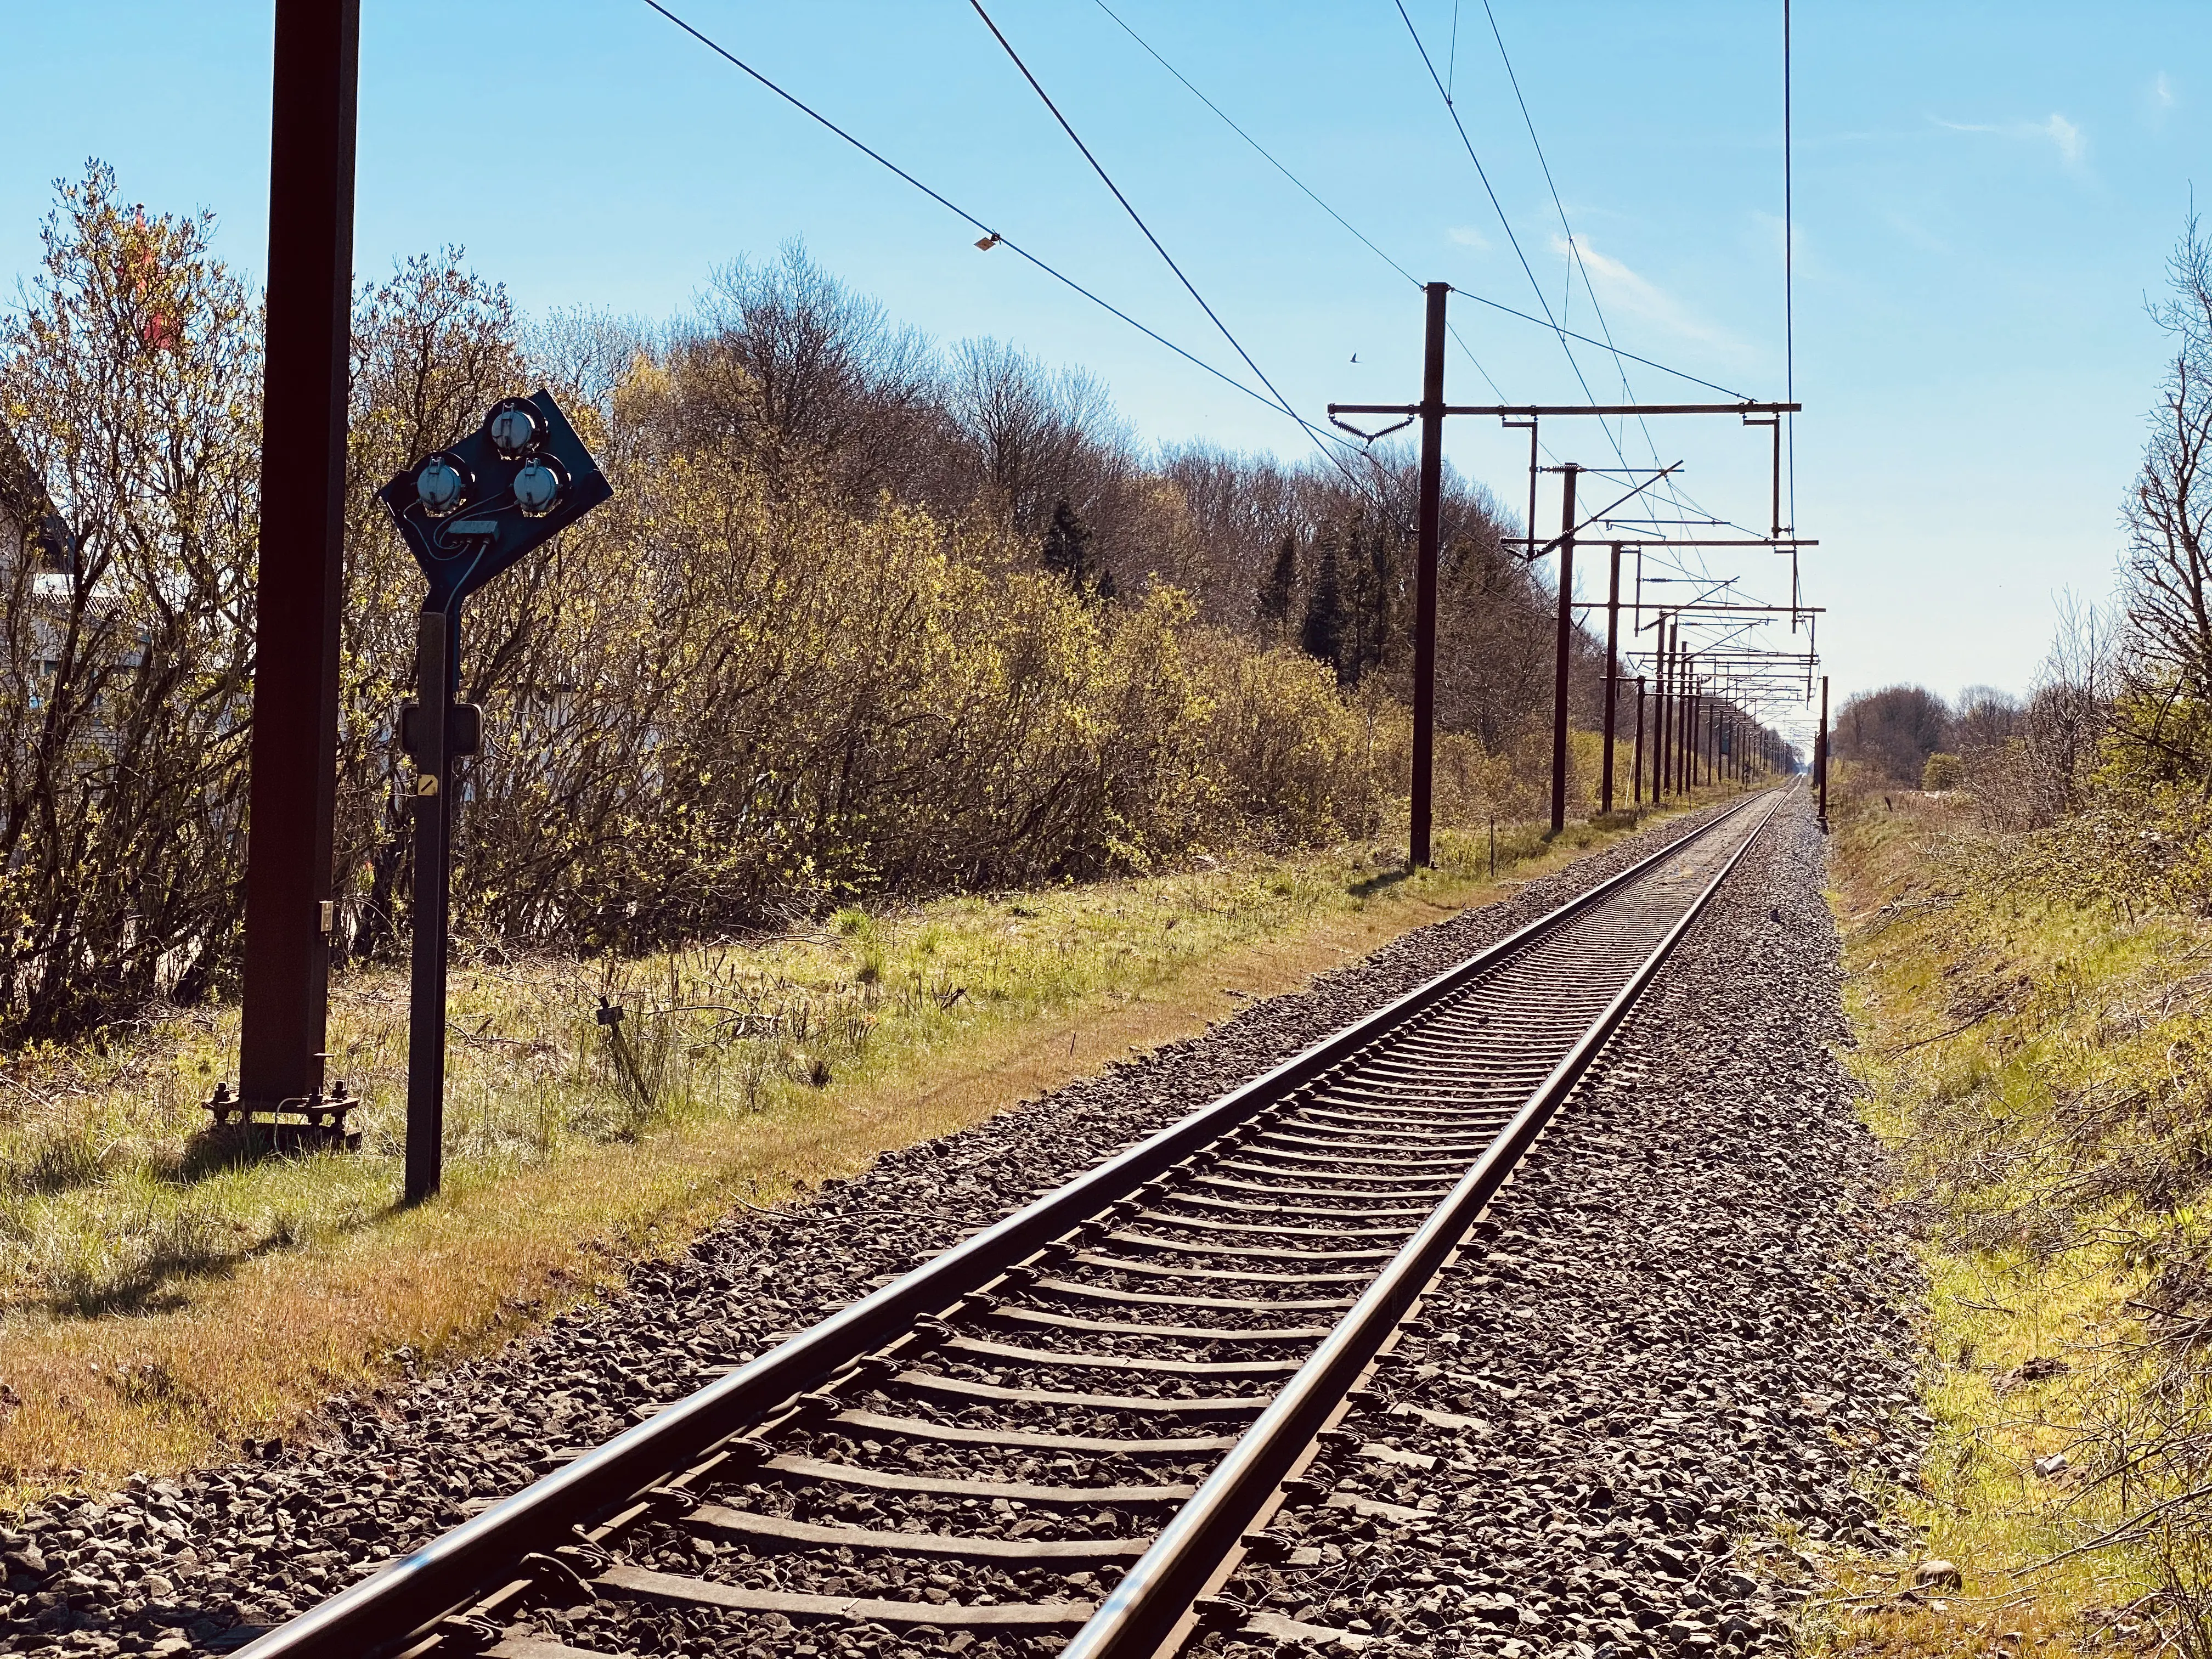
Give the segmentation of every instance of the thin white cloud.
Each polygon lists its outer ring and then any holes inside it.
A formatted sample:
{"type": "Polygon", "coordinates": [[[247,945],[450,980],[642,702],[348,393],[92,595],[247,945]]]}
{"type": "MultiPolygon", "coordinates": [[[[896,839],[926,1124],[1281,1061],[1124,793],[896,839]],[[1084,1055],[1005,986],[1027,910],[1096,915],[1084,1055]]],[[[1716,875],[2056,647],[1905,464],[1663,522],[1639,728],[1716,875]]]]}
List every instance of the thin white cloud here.
{"type": "Polygon", "coordinates": [[[1992,135],[2018,140],[2050,143],[2055,148],[2063,166],[2071,170],[2081,170],[2085,160],[2087,143],[2083,129],[2061,114],[2054,112],[2041,121],[2021,120],[1994,124],[1963,123],[1935,118],[1936,125],[1954,131],[1992,135]]]}
{"type": "Polygon", "coordinates": [[[1586,237],[1578,237],[1571,249],[1565,237],[1555,233],[1551,239],[1553,252],[1565,260],[1577,253],[1602,301],[1618,311],[1633,314],[1692,341],[1734,348],[1737,343],[1728,333],[1698,319],[1682,304],[1621,262],[1595,250],[1586,237]]]}
{"type": "MultiPolygon", "coordinates": [[[[1752,222],[1762,230],[1764,240],[1778,265],[1785,253],[1785,222],[1781,215],[1753,210],[1750,216],[1752,222]]],[[[1789,251],[1793,253],[1796,270],[1802,275],[1808,272],[1809,258],[1805,224],[1800,222],[1788,228],[1789,251]]]]}
{"type": "Polygon", "coordinates": [[[2180,101],[2170,76],[2166,71],[2160,70],[2155,74],[2144,91],[2142,107],[2145,121],[2154,130],[2163,130],[2172,112],[2180,101]]]}
{"type": "Polygon", "coordinates": [[[1480,231],[1472,227],[1460,226],[1451,228],[1447,231],[1448,239],[1453,243],[1477,252],[1486,252],[1492,245],[1480,231]]]}

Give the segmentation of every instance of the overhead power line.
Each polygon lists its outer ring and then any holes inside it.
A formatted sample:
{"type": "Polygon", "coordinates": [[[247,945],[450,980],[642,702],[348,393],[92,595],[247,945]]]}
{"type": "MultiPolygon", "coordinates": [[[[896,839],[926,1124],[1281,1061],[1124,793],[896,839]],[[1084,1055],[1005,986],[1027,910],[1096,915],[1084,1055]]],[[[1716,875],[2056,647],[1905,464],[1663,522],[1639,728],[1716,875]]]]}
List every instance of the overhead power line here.
{"type": "MultiPolygon", "coordinates": [[[[1735,398],[1748,400],[1747,395],[1632,353],[1624,352],[1611,341],[1609,325],[1605,322],[1597,298],[1569,228],[1567,234],[1575,265],[1582,269],[1585,288],[1589,290],[1594,307],[1599,313],[1600,326],[1605,330],[1607,338],[1598,341],[1565,328],[1553,312],[1542,289],[1473,144],[1471,137],[1459,115],[1449,86],[1437,74],[1432,59],[1402,0],[1395,0],[1395,6],[1432,83],[1443,102],[1489,200],[1544,313],[1541,323],[1557,336],[1571,371],[1585,394],[1595,401],[1580,365],[1566,342],[1571,337],[1613,355],[1617,370],[1622,359],[1634,361],[1735,398]]],[[[1492,15],[1490,21],[1521,107],[1549,186],[1552,181],[1547,161],[1544,157],[1518,85],[1492,15]]],[[[1705,512],[1692,498],[1669,486],[1668,494],[1679,510],[1705,512]]],[[[1628,465],[1618,436],[1601,424],[1623,466],[1628,465]]],[[[1471,294],[1468,297],[1504,312],[1512,309],[1471,294]]],[[[1555,207],[1559,205],[1555,186],[1552,186],[1555,207]]],[[[1512,313],[1533,322],[1540,320],[1516,312],[1512,313]]],[[[1644,434],[1647,443],[1651,442],[1648,428],[1644,434]]],[[[1621,371],[1624,387],[1626,384],[1625,371],[1621,371]]],[[[1560,208],[1564,226],[1565,222],[1564,207],[1560,208]]]]}
{"type": "Polygon", "coordinates": [[[1422,287],[1421,280],[1351,223],[1343,215],[1311,189],[1304,181],[1162,55],[1103,0],[1094,0],[1094,3],[1147,54],[1300,191],[1337,223],[1413,286],[1422,287]]]}
{"type": "Polygon", "coordinates": [[[1564,327],[1549,319],[1534,316],[1479,294],[1455,286],[1452,292],[1481,306],[1538,325],[1555,334],[1601,349],[1616,353],[1619,356],[1713,391],[1737,401],[1753,402],[1751,394],[1711,381],[1654,360],[1646,358],[1564,327]]]}
{"type": "MultiPolygon", "coordinates": [[[[1491,182],[1454,104],[1449,89],[1437,71],[1425,46],[1404,7],[1403,0],[1394,0],[1423,63],[1450,118],[1512,248],[1538,298],[1546,325],[1559,333],[1560,326],[1551,313],[1548,301],[1491,182]]],[[[1577,366],[1577,379],[1582,378],[1577,366]]]]}
{"type": "MultiPolygon", "coordinates": [[[[1399,276],[1418,288],[1423,283],[1406,265],[1368,236],[1240,124],[1104,0],[1092,2],[1146,54],[1315,205],[1399,276]]],[[[1562,326],[1554,319],[1535,316],[1473,291],[1455,285],[1454,293],[1477,304],[1534,325],[1733,398],[1749,401],[1749,394],[1711,381],[1668,364],[1620,349],[1609,340],[1596,339],[1562,326]]],[[[1462,339],[1460,346],[1486,380],[1490,378],[1462,339]]]]}
{"type": "MultiPolygon", "coordinates": [[[[1784,181],[1785,400],[1795,403],[1794,383],[1794,204],[1792,153],[1792,84],[1790,0],[1783,0],[1783,84],[1784,181]]],[[[1794,415],[1787,417],[1788,484],[1791,525],[1796,524],[1794,429],[1794,415]]]]}
{"type": "Polygon", "coordinates": [[[1212,324],[1286,413],[1299,420],[1295,411],[1170,253],[1070,123],[978,0],[970,0],[971,6],[1061,128],[1131,220],[1212,324]]]}
{"type": "MultiPolygon", "coordinates": [[[[1626,403],[1634,400],[1622,354],[1613,342],[1610,327],[1570,222],[1511,60],[1490,0],[1482,0],[1484,10],[1559,222],[1569,258],[1567,293],[1571,297],[1574,276],[1579,272],[1607,349],[1612,355],[1626,403]]],[[[1658,458],[1656,444],[1647,423],[1639,416],[1638,423],[1656,463],[1658,458]]]]}
{"type": "Polygon", "coordinates": [[[1212,377],[1277,412],[1287,414],[1311,435],[1317,435],[1316,428],[1276,396],[1272,398],[1244,383],[1152,329],[1018,243],[910,173],[737,56],[657,0],[641,0],[643,3],[779,98],[985,235],[994,246],[1005,246],[1035,268],[1212,377]]]}
{"type": "MultiPolygon", "coordinates": [[[[1455,130],[1544,314],[1545,323],[1554,333],[1572,374],[1588,401],[1598,402],[1571,348],[1567,343],[1567,332],[1552,312],[1547,299],[1457,111],[1449,86],[1437,72],[1425,45],[1401,0],[1393,2],[1455,130]]],[[[1624,468],[1629,465],[1619,434],[1600,420],[1600,428],[1624,468]]]]}
{"type": "Polygon", "coordinates": [[[1318,450],[1358,489],[1359,481],[1331,444],[1342,442],[1302,417],[1242,344],[1170,254],[1070,123],[978,0],[970,0],[971,6],[1070,140],[1192,298],[1274,399],[1278,407],[1306,431],[1318,450]]]}
{"type": "MultiPolygon", "coordinates": [[[[1092,0],[1097,8],[1171,77],[1328,216],[1399,276],[1417,288],[1422,285],[1406,266],[1358,228],[1257,139],[1104,0],[1092,0]]],[[[1618,364],[1623,358],[1731,398],[1748,400],[1748,395],[1658,362],[1622,350],[1610,338],[1597,340],[1472,291],[1455,287],[1454,292],[1476,303],[1573,340],[1610,352],[1618,364]]],[[[1455,325],[1448,325],[1452,341],[1501,402],[1510,401],[1455,325]]],[[[1545,456],[1557,459],[1548,445],[1539,445],[1545,456]]]]}

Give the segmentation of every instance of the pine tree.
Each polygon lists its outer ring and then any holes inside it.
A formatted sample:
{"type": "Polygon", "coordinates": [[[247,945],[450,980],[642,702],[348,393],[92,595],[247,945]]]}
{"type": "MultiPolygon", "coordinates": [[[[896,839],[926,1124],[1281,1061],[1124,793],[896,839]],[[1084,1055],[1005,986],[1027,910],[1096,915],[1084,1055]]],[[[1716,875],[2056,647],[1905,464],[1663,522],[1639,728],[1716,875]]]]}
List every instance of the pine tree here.
{"type": "Polygon", "coordinates": [[[1340,684],[1347,679],[1343,655],[1345,622],[1336,551],[1332,542],[1324,539],[1308,596],[1300,635],[1300,647],[1307,654],[1334,665],[1340,684]]]}
{"type": "Polygon", "coordinates": [[[1391,580],[1390,540],[1385,532],[1364,525],[1366,558],[1359,591],[1358,648],[1354,666],[1354,680],[1382,665],[1388,647],[1391,580]]]}
{"type": "Polygon", "coordinates": [[[1257,592],[1255,611],[1262,623],[1279,631],[1287,624],[1294,596],[1297,574],[1297,548],[1294,536],[1286,532],[1281,538],[1271,571],[1257,592]]]}
{"type": "Polygon", "coordinates": [[[1091,534],[1064,497],[1057,501],[1042,543],[1041,557],[1044,568],[1062,576],[1079,593],[1091,594],[1096,578],[1090,547],[1091,534]]]}

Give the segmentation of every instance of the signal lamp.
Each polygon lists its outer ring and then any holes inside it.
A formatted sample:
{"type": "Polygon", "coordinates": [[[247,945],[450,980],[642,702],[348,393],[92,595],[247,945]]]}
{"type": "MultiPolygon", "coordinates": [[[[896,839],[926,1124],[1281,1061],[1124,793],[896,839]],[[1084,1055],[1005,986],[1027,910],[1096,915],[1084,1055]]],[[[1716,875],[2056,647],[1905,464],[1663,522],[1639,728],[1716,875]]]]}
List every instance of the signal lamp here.
{"type": "Polygon", "coordinates": [[[441,453],[427,458],[416,470],[415,482],[417,498],[427,514],[440,519],[453,512],[459,505],[471,482],[466,471],[455,459],[441,453]]]}
{"type": "Polygon", "coordinates": [[[508,399],[495,408],[487,422],[486,432],[495,449],[503,456],[511,458],[521,455],[536,448],[543,436],[543,423],[536,410],[522,399],[508,399]]]}
{"type": "Polygon", "coordinates": [[[532,457],[515,474],[512,486],[517,504],[527,517],[543,517],[557,507],[568,482],[556,464],[544,457],[532,457]]]}

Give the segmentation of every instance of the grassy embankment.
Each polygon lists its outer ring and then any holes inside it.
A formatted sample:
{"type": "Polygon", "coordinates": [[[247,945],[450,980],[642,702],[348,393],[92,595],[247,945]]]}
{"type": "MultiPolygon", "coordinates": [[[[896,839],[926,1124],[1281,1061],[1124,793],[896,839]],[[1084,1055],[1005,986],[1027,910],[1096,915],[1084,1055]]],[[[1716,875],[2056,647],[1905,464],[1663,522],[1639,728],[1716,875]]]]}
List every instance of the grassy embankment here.
{"type": "Polygon", "coordinates": [[[1929,1295],[1926,1399],[1938,1425],[1908,1516],[1926,1530],[1929,1553],[1963,1570],[1963,1593],[1898,1605],[1911,1560],[1856,1562],[1820,1621],[1827,1651],[1866,1656],[1943,1656],[2094,1647],[2203,1656],[2208,1550],[2189,1506],[2159,1512],[2203,1466],[2187,1438],[2209,1430],[2201,1358],[2181,1322],[2148,1314],[2201,1303],[2211,1218],[2203,1193],[2212,1156],[2212,1090],[2199,1058],[2212,1048],[2212,925],[2199,918],[2141,915],[2002,879],[2003,849],[1976,831],[1962,799],[1904,793],[1863,797],[1838,815],[1834,898],[1846,933],[1849,1006],[1861,1039],[1851,1066],[1869,1088],[1869,1121],[1900,1154],[1908,1198],[1923,1222],[1929,1295]]]}
{"type": "MultiPolygon", "coordinates": [[[[108,1046],[24,1054],[0,1075],[0,1481],[15,1498],[215,1457],[243,1437],[281,1433],[324,1397],[398,1375],[402,1349],[430,1362],[475,1352],[618,1276],[625,1258],[675,1250],[739,1200],[769,1206],[895,1147],[958,1128],[1127,1054],[1199,1030],[1249,996],[1283,991],[1407,929],[1494,896],[1486,836],[1443,836],[1437,869],[1410,878],[1376,848],[1261,860],[1113,884],[837,915],[804,934],[620,963],[477,958],[453,976],[447,1187],[437,1201],[410,1212],[394,1205],[404,1086],[405,981],[397,972],[358,972],[334,990],[333,1070],[368,1099],[361,1155],[227,1162],[204,1138],[203,1102],[235,1052],[235,1009],[186,1013],[108,1046]],[[625,1006],[635,1064],[626,1078],[593,1014],[602,994],[625,1006]]],[[[1525,830],[1500,830],[1499,878],[1534,877],[1619,834],[1579,826],[1553,844],[1525,830]]]]}

